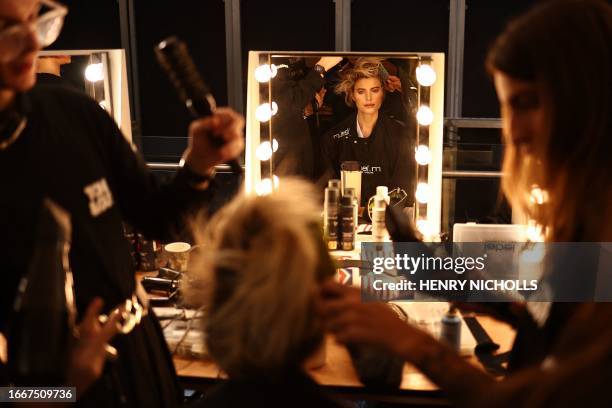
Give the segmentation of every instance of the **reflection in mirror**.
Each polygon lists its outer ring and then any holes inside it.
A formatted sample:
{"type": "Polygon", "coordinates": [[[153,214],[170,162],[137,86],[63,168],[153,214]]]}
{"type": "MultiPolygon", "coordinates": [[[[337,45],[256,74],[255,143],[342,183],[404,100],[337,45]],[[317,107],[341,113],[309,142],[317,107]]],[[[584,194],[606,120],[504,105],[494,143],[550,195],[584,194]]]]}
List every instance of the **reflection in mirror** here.
{"type": "Polygon", "coordinates": [[[386,186],[397,203],[412,213],[419,228],[426,236],[435,235],[439,229],[441,168],[443,81],[444,55],[440,54],[413,53],[409,54],[384,53],[374,54],[348,53],[343,54],[251,52],[249,62],[249,87],[247,113],[247,188],[262,194],[274,188],[279,176],[296,175],[310,179],[324,188],[330,179],[342,179],[344,175],[358,176],[356,192],[366,220],[368,204],[376,193],[377,186],[386,186]]]}
{"type": "Polygon", "coordinates": [[[37,85],[42,86],[50,85],[55,86],[64,86],[80,92],[85,92],[113,117],[126,138],[131,142],[131,124],[125,55],[124,50],[76,50],[44,51],[40,52],[37,67],[37,85]]]}
{"type": "Polygon", "coordinates": [[[279,174],[294,174],[327,184],[328,179],[341,179],[341,170],[355,164],[361,172],[360,206],[365,207],[370,197],[375,194],[377,186],[386,186],[391,190],[396,188],[413,194],[407,194],[405,205],[413,206],[416,175],[416,165],[414,154],[417,127],[415,121],[417,88],[414,73],[418,58],[386,59],[371,56],[344,58],[338,57],[273,57],[271,62],[278,67],[278,73],[271,83],[272,98],[278,105],[278,114],[272,117],[272,131],[278,142],[279,148],[274,157],[274,164],[279,174]]]}

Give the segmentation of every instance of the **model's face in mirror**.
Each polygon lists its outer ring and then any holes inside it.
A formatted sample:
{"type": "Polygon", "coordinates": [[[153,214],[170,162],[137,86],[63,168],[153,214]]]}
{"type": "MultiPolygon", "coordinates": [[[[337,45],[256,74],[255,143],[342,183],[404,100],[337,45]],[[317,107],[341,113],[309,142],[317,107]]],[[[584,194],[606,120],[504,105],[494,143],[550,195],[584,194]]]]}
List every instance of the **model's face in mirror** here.
{"type": "Polygon", "coordinates": [[[7,54],[12,53],[16,46],[19,50],[16,56],[7,61],[0,62],[0,88],[16,91],[26,91],[35,84],[35,72],[36,58],[40,47],[33,29],[25,31],[18,36],[8,35],[6,30],[12,27],[33,22],[38,17],[39,5],[39,0],[0,0],[0,52],[7,54]]]}
{"type": "Polygon", "coordinates": [[[535,82],[520,80],[511,77],[499,71],[494,71],[494,81],[501,109],[503,135],[507,143],[512,143],[521,154],[534,154],[536,146],[542,144],[542,138],[547,137],[547,116],[541,91],[535,82]]]}
{"type": "Polygon", "coordinates": [[[358,112],[362,114],[377,114],[382,104],[384,96],[383,87],[378,78],[363,78],[356,81],[352,94],[352,98],[355,103],[358,112]]]}

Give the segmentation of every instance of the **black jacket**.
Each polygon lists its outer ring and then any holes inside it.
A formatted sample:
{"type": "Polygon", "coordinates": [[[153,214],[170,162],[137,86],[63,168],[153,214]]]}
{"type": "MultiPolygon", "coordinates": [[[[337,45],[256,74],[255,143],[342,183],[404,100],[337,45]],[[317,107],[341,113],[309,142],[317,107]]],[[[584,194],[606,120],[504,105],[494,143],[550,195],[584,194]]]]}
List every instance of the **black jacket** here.
{"type": "MultiPolygon", "coordinates": [[[[122,221],[126,220],[152,238],[166,239],[181,229],[184,216],[210,199],[211,191],[199,192],[190,188],[181,172],[168,186],[159,184],[140,157],[136,155],[111,118],[92,100],[83,94],[61,87],[40,86],[25,96],[29,102],[27,127],[16,142],[0,153],[0,226],[0,251],[2,284],[0,288],[0,330],[4,330],[12,308],[18,282],[27,267],[32,248],[41,201],[48,196],[70,213],[73,227],[70,261],[73,274],[77,307],[80,317],[94,296],[100,296],[105,302],[105,313],[130,296],[135,290],[134,271],[127,242],[123,236],[122,221]]],[[[128,335],[117,335],[113,343],[120,353],[118,361],[108,365],[104,375],[89,391],[81,403],[86,406],[88,401],[97,406],[118,406],[124,397],[129,406],[156,407],[177,405],[181,398],[172,361],[156,318],[151,314],[128,335]]]]}
{"type": "Polygon", "coordinates": [[[327,132],[322,141],[322,157],[333,178],[340,178],[341,163],[345,161],[359,161],[362,173],[361,205],[365,206],[371,196],[375,195],[377,186],[382,185],[386,186],[391,190],[399,186],[407,192],[407,205],[411,205],[414,201],[416,171],[414,134],[417,127],[406,126],[402,123],[385,115],[381,112],[371,135],[367,138],[358,137],[356,127],[356,113],[351,115],[327,132]]]}

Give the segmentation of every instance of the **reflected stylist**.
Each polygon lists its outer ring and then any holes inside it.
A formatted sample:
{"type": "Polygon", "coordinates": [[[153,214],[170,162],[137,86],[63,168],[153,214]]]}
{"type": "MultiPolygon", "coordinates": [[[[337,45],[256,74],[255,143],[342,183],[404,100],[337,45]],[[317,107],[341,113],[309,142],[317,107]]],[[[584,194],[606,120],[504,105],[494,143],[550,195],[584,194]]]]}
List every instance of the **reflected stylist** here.
{"type": "MultiPolygon", "coordinates": [[[[61,28],[66,9],[58,3],[46,0],[0,0],[0,187],[0,226],[0,257],[2,261],[0,295],[0,332],[5,330],[19,281],[29,262],[41,202],[46,197],[51,198],[70,213],[73,225],[73,243],[70,255],[78,311],[83,315],[88,304],[97,296],[104,300],[103,314],[129,299],[144,302],[137,292],[128,244],[123,237],[122,221],[127,221],[151,238],[168,239],[183,230],[185,218],[209,202],[214,192],[214,166],[237,157],[243,149],[243,119],[230,109],[219,109],[213,117],[192,122],[189,131],[189,146],[184,155],[185,165],[168,185],[159,184],[121,133],[112,119],[92,99],[66,89],[40,86],[34,89],[37,51],[55,41],[61,28]],[[226,143],[220,147],[211,146],[208,135],[212,133],[223,137],[226,143]]],[[[80,400],[81,405],[162,407],[175,406],[182,400],[173,364],[157,320],[150,309],[147,315],[127,334],[117,335],[112,343],[119,353],[118,360],[105,368],[102,376],[80,400]]]]}

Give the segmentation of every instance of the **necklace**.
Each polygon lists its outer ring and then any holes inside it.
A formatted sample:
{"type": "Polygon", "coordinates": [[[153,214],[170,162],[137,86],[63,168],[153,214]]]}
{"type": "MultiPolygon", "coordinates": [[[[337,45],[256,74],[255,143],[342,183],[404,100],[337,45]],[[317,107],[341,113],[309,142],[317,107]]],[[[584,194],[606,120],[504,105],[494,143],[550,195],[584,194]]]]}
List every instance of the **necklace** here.
{"type": "Polygon", "coordinates": [[[6,150],[7,148],[17,140],[22,133],[25,128],[27,123],[27,119],[26,118],[22,118],[16,128],[11,135],[11,136],[5,139],[0,141],[0,151],[6,150]]]}

